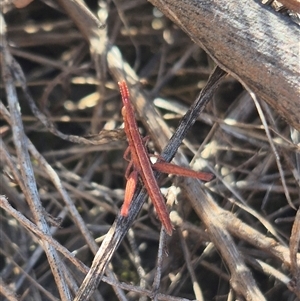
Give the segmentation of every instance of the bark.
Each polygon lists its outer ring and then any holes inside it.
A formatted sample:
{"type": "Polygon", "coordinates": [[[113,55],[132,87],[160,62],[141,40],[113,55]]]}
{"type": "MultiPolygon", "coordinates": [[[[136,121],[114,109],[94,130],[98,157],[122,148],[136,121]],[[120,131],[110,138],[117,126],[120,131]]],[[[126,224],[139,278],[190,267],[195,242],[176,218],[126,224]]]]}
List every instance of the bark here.
{"type": "Polygon", "coordinates": [[[205,1],[193,0],[148,0],[186,32],[192,40],[207,52],[218,65],[234,77],[249,87],[260,98],[264,100],[274,108],[292,126],[300,130],[299,69],[300,62],[299,47],[300,28],[287,17],[278,13],[256,1],[216,0],[205,1]]]}

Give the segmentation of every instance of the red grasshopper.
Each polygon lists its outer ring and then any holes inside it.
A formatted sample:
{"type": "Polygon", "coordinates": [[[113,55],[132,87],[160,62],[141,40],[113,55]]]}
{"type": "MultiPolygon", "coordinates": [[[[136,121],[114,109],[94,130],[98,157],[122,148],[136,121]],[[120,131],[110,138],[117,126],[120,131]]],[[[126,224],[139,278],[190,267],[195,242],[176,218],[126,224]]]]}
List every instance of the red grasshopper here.
{"type": "Polygon", "coordinates": [[[150,156],[145,146],[145,142],[140,135],[137,124],[135,119],[134,110],[130,101],[129,91],[125,81],[118,82],[123,103],[122,114],[124,121],[124,128],[128,141],[129,146],[128,147],[124,154],[124,159],[128,160],[129,162],[125,175],[127,182],[125,190],[125,196],[123,205],[120,214],[127,217],[129,206],[134,194],[138,179],[139,174],[152,201],[159,217],[168,235],[171,235],[173,229],[165,202],[153,173],[153,169],[165,173],[174,174],[182,176],[196,178],[205,181],[209,181],[213,179],[214,175],[210,173],[200,172],[196,172],[192,170],[169,163],[160,161],[152,164],[149,158],[150,156]],[[129,151],[131,155],[131,159],[129,161],[128,157],[129,151]]]}

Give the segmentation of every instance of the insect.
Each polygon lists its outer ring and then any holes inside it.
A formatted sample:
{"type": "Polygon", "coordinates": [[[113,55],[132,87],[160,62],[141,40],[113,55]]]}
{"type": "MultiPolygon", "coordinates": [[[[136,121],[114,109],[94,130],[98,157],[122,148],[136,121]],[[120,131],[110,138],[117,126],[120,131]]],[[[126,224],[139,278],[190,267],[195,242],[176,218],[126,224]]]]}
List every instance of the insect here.
{"type": "Polygon", "coordinates": [[[165,201],[161,193],[153,172],[153,169],[165,173],[180,175],[181,176],[197,178],[204,181],[209,181],[214,178],[214,174],[203,172],[198,172],[170,163],[165,162],[160,160],[153,164],[150,160],[150,155],[147,150],[145,144],[148,138],[142,138],[139,132],[134,113],[134,110],[130,100],[129,90],[125,81],[118,82],[123,103],[122,114],[124,121],[124,129],[129,145],[124,154],[124,159],[130,162],[124,175],[127,180],[125,191],[125,196],[123,205],[121,209],[121,216],[127,216],[130,204],[134,194],[138,179],[138,176],[140,176],[152,201],[158,216],[164,227],[168,235],[171,235],[173,228],[169,216],[165,201]],[[131,157],[129,158],[129,153],[131,157]]]}

